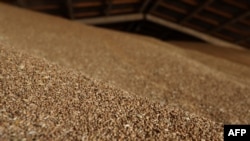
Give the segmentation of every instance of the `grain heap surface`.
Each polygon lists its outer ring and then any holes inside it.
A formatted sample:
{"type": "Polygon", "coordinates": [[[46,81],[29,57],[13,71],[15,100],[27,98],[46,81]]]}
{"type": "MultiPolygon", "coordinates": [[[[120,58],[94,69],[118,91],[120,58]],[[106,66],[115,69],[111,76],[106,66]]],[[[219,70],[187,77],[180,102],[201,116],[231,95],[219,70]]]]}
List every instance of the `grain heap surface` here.
{"type": "Polygon", "coordinates": [[[31,57],[25,54],[8,49],[4,45],[0,45],[0,67],[0,89],[0,140],[19,140],[23,139],[62,140],[68,139],[73,140],[95,140],[99,139],[103,140],[118,139],[134,139],[181,140],[199,140],[203,139],[212,140],[218,140],[222,139],[222,129],[220,124],[212,122],[204,118],[195,116],[180,110],[173,108],[167,106],[163,107],[158,104],[149,102],[135,96],[131,96],[126,92],[116,89],[101,82],[91,80],[81,73],[70,70],[66,70],[38,58],[31,57]]]}
{"type": "Polygon", "coordinates": [[[171,43],[176,45],[181,48],[185,49],[186,52],[189,57],[209,66],[209,67],[214,69],[217,71],[227,74],[227,77],[234,80],[247,85],[249,86],[250,84],[250,50],[244,49],[245,48],[239,49],[220,47],[204,43],[187,42],[183,42],[171,41],[171,43]]]}
{"type": "Polygon", "coordinates": [[[98,79],[111,83],[120,88],[140,96],[149,98],[163,104],[176,106],[193,113],[199,114],[218,122],[241,124],[246,123],[250,123],[250,103],[249,96],[250,92],[249,83],[249,67],[229,61],[219,61],[219,59],[213,58],[208,61],[200,61],[207,57],[204,55],[196,54],[197,57],[193,58],[194,55],[187,51],[179,49],[172,45],[149,38],[120,33],[96,28],[83,25],[79,23],[74,23],[57,18],[30,12],[5,6],[1,6],[0,13],[1,35],[2,41],[29,53],[45,58],[62,66],[79,70],[92,77],[98,79]],[[227,71],[219,71],[215,66],[219,66],[227,71]],[[207,62],[213,62],[217,65],[212,65],[207,62]]]}
{"type": "Polygon", "coordinates": [[[221,126],[210,121],[226,123],[250,123],[249,74],[249,67],[238,63],[226,60],[222,60],[196,52],[195,53],[180,49],[175,46],[150,38],[110,31],[87,26],[78,23],[74,23],[61,19],[15,8],[0,4],[0,40],[3,46],[14,48],[15,52],[2,49],[1,60],[5,60],[7,53],[15,59],[10,58],[1,64],[1,86],[2,96],[15,101],[15,97],[20,97],[19,106],[22,112],[33,111],[32,116],[23,117],[21,113],[13,114],[11,110],[7,111],[7,106],[11,107],[14,103],[1,101],[3,119],[1,123],[13,124],[13,128],[6,129],[6,125],[0,129],[0,133],[6,133],[7,137],[22,137],[35,133],[34,137],[56,137],[65,138],[69,136],[89,139],[100,138],[111,138],[127,136],[131,139],[135,136],[139,138],[147,138],[190,139],[206,140],[221,139],[221,126]],[[18,55],[21,50],[31,56],[22,57],[18,55]],[[42,129],[47,127],[51,125],[50,135],[42,129]],[[25,65],[16,63],[11,65],[11,61],[23,61],[25,65]],[[9,69],[11,66],[25,71],[17,72],[13,69],[9,69]],[[91,81],[97,78],[107,84],[91,81]],[[25,101],[31,110],[24,110],[25,101]],[[218,69],[217,60],[221,67],[226,69],[218,69]],[[216,63],[212,64],[205,63],[209,60],[216,63]],[[22,84],[12,80],[20,80],[25,84],[22,84]],[[24,100],[19,93],[25,93],[24,100]],[[13,79],[9,79],[13,74],[17,74],[13,79]],[[24,118],[32,118],[30,123],[24,118]],[[43,78],[53,77],[52,81],[43,78]],[[177,115],[172,117],[171,110],[177,115]],[[50,120],[45,119],[52,113],[50,120]],[[17,122],[14,115],[19,115],[17,122]],[[190,113],[197,115],[194,119],[190,113]],[[44,127],[39,123],[46,122],[44,127]],[[236,66],[239,73],[234,72],[236,66]],[[42,60],[38,58],[45,58],[47,62],[42,60]],[[110,88],[112,84],[117,88],[110,88]],[[30,57],[36,55],[37,59],[30,57]],[[217,133],[212,138],[212,133],[217,133]],[[52,61],[57,65],[51,65],[52,61]],[[19,92],[18,87],[23,88],[19,92]],[[143,100],[146,96],[149,100],[143,100]],[[36,60],[41,63],[32,62],[36,60]],[[40,115],[36,113],[42,111],[40,115]],[[124,102],[121,100],[126,97],[124,102]]]}

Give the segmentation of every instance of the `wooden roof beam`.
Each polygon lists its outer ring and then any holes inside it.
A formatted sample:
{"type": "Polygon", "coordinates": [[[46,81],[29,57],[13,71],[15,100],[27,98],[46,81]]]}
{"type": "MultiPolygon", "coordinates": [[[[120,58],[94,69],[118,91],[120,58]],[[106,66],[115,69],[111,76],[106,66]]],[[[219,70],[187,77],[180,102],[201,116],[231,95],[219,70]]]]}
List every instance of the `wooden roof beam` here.
{"type": "Polygon", "coordinates": [[[90,11],[90,12],[76,13],[74,15],[75,18],[83,18],[86,17],[84,18],[91,16],[96,16],[100,15],[100,12],[98,11],[90,11]]]}
{"type": "Polygon", "coordinates": [[[199,6],[198,7],[198,8],[194,10],[194,11],[189,14],[184,18],[180,21],[180,24],[184,23],[190,19],[195,15],[201,11],[206,7],[210,5],[214,0],[207,0],[206,2],[199,6]]]}
{"type": "Polygon", "coordinates": [[[127,13],[134,12],[136,9],[129,7],[128,8],[118,9],[114,9],[109,11],[109,14],[118,14],[127,13]]]}
{"type": "Polygon", "coordinates": [[[239,16],[236,17],[228,21],[227,21],[219,26],[211,30],[210,33],[215,32],[216,32],[222,29],[226,26],[230,25],[246,17],[250,15],[250,11],[248,11],[244,13],[239,16]]]}
{"type": "Polygon", "coordinates": [[[29,7],[29,9],[36,10],[46,10],[57,9],[61,7],[58,5],[54,4],[52,5],[43,5],[33,6],[29,7]]]}
{"type": "Polygon", "coordinates": [[[194,18],[196,18],[206,23],[217,26],[218,24],[219,26],[219,22],[208,17],[206,17],[199,15],[194,15],[194,18]]]}
{"type": "Polygon", "coordinates": [[[162,19],[157,17],[150,14],[151,15],[146,15],[146,18],[147,20],[166,27],[179,31],[183,33],[188,34],[213,44],[220,46],[235,48],[241,49],[242,47],[238,45],[222,40],[218,38],[216,38],[210,35],[206,34],[205,33],[194,30],[181,25],[177,24],[176,23],[165,20],[162,19]]]}
{"type": "Polygon", "coordinates": [[[152,11],[156,11],[155,10],[163,0],[157,0],[150,9],[148,13],[151,13],[152,11]]]}
{"type": "Polygon", "coordinates": [[[222,11],[219,9],[217,9],[213,7],[206,7],[205,9],[208,11],[218,15],[222,16],[226,18],[231,18],[234,16],[230,14],[222,11]]]}
{"type": "Polygon", "coordinates": [[[144,1],[139,11],[141,13],[143,13],[148,6],[151,1],[152,0],[144,0],[144,1]]]}
{"type": "Polygon", "coordinates": [[[226,29],[238,34],[243,35],[241,36],[246,36],[250,35],[250,29],[242,30],[235,28],[231,26],[224,27],[226,28],[226,29]]]}
{"type": "Polygon", "coordinates": [[[184,14],[187,14],[187,11],[186,10],[179,7],[175,6],[171,4],[168,4],[162,1],[162,2],[159,3],[159,6],[163,6],[164,8],[169,9],[176,12],[184,14]]]}
{"type": "Polygon", "coordinates": [[[166,14],[159,13],[161,12],[154,11],[152,12],[151,13],[151,14],[156,16],[159,17],[160,17],[167,20],[173,21],[177,21],[178,20],[174,17],[166,14]]]}
{"type": "Polygon", "coordinates": [[[246,25],[250,26],[250,22],[246,20],[240,20],[240,23],[242,23],[246,25]]]}
{"type": "Polygon", "coordinates": [[[183,2],[190,5],[195,6],[199,4],[194,0],[182,0],[182,2],[183,2]]]}
{"type": "Polygon", "coordinates": [[[96,1],[92,2],[83,2],[73,3],[71,2],[73,7],[79,8],[86,7],[97,7],[102,5],[102,3],[98,1],[94,2],[96,1]]]}
{"type": "Polygon", "coordinates": [[[107,24],[116,23],[125,22],[134,21],[143,20],[144,18],[143,14],[127,14],[127,15],[111,16],[105,17],[93,18],[78,20],[75,21],[80,22],[86,24],[96,25],[101,24],[107,24]]]}
{"type": "Polygon", "coordinates": [[[112,1],[113,0],[105,0],[106,9],[105,7],[104,12],[104,13],[107,17],[109,14],[109,13],[113,6],[112,1]]]}
{"type": "Polygon", "coordinates": [[[73,9],[72,0],[66,0],[66,4],[68,12],[68,17],[69,15],[70,19],[74,19],[74,13],[73,9]]]}
{"type": "Polygon", "coordinates": [[[241,2],[237,0],[223,0],[224,2],[233,6],[243,9],[249,9],[249,6],[248,5],[241,2]]]}
{"type": "Polygon", "coordinates": [[[112,3],[115,4],[129,4],[138,3],[141,1],[139,0],[113,0],[112,3]]]}

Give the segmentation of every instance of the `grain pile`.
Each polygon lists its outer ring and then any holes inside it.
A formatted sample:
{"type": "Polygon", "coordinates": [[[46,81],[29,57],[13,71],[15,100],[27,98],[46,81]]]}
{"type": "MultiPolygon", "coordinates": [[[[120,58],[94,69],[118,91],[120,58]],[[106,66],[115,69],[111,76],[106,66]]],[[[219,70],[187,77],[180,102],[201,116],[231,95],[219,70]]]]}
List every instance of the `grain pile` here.
{"type": "Polygon", "coordinates": [[[23,139],[62,140],[68,139],[73,140],[94,140],[99,139],[103,140],[118,139],[167,139],[184,140],[205,139],[214,140],[222,138],[221,127],[217,124],[206,119],[189,114],[177,109],[167,107],[163,107],[158,104],[148,102],[135,96],[131,96],[127,93],[109,86],[101,82],[91,80],[81,73],[70,70],[66,70],[41,59],[32,57],[28,55],[8,49],[1,44],[0,49],[1,69],[0,67],[1,77],[0,101],[1,107],[1,113],[0,140],[8,139],[17,140],[23,139]]]}
{"type": "Polygon", "coordinates": [[[186,49],[187,55],[203,64],[205,64],[209,67],[215,69],[220,72],[228,74],[227,75],[227,77],[231,77],[230,78],[247,85],[249,86],[250,84],[250,50],[242,49],[227,48],[219,47],[217,46],[204,43],[186,42],[180,42],[175,41],[170,43],[177,45],[177,47],[182,47],[180,48],[186,49]]]}
{"type": "MultiPolygon", "coordinates": [[[[71,139],[107,139],[111,138],[146,139],[157,139],[192,140],[196,139],[221,140],[221,123],[250,123],[250,106],[248,78],[241,79],[233,74],[224,71],[220,71],[212,65],[208,65],[198,59],[205,55],[197,53],[195,58],[188,51],[179,49],[172,45],[150,38],[109,31],[83,25],[79,23],[73,23],[65,20],[15,8],[0,4],[0,22],[1,60],[1,126],[0,133],[5,139],[26,137],[30,138],[53,139],[57,137],[61,140],[66,138],[71,139]],[[102,82],[93,80],[100,79],[102,82]]],[[[237,66],[242,77],[249,74],[249,67],[226,60],[221,66],[237,66]]],[[[217,59],[207,55],[207,59],[216,60],[217,59]]]]}

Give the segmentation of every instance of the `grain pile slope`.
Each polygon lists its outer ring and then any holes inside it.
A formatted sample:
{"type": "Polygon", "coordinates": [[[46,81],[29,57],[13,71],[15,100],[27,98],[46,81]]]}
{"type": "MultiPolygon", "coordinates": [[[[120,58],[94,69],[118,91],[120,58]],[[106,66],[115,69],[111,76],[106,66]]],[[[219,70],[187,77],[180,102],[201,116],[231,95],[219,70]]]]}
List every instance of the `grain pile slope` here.
{"type": "Polygon", "coordinates": [[[189,57],[194,59],[211,68],[213,68],[220,72],[228,74],[227,76],[241,83],[245,84],[250,85],[250,50],[244,49],[239,49],[220,47],[213,45],[208,44],[206,43],[184,42],[171,41],[170,43],[173,44],[177,45],[177,47],[181,47],[181,48],[185,49],[186,53],[189,57]]]}
{"type": "Polygon", "coordinates": [[[105,140],[115,139],[144,140],[148,139],[167,140],[222,140],[222,130],[221,125],[210,121],[204,118],[195,116],[174,108],[168,107],[163,107],[158,104],[149,102],[131,95],[123,91],[114,88],[103,83],[92,80],[81,73],[61,68],[46,61],[41,59],[32,57],[19,51],[14,51],[5,45],[0,44],[0,49],[0,108],[0,140],[20,140],[25,139],[29,140],[34,139],[51,140],[94,140],[98,139],[105,140]]]}
{"type": "Polygon", "coordinates": [[[3,5],[0,5],[0,35],[0,40],[29,53],[38,55],[63,66],[79,70],[92,77],[115,84],[115,86],[140,96],[149,98],[167,105],[174,105],[192,113],[196,113],[218,122],[241,124],[246,123],[250,124],[250,98],[249,100],[250,89],[245,81],[239,81],[229,76],[229,74],[218,71],[212,67],[204,65],[190,57],[185,50],[178,49],[172,45],[155,40],[153,42],[150,38],[138,37],[130,35],[82,25],[83,24],[75,23],[58,18],[48,16],[3,5]]]}

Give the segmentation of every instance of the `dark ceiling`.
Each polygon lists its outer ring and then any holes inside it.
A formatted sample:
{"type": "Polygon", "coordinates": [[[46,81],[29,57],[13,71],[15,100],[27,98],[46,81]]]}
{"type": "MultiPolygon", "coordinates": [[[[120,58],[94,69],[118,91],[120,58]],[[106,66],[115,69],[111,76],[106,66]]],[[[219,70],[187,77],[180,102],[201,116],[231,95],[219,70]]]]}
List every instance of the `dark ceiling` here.
{"type": "Polygon", "coordinates": [[[217,44],[223,43],[242,46],[250,49],[250,0],[0,0],[7,3],[25,8],[50,14],[93,25],[129,32],[140,34],[143,34],[156,37],[163,40],[177,40],[200,41],[205,41],[217,44]]]}

